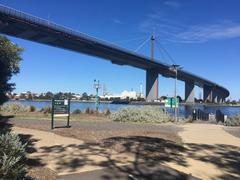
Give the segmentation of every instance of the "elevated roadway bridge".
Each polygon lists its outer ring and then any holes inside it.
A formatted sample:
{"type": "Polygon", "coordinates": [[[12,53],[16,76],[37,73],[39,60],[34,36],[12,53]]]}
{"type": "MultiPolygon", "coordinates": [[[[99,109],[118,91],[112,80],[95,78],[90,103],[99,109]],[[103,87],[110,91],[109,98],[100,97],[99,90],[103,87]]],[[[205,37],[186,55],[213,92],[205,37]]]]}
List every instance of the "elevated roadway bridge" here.
{"type": "MultiPolygon", "coordinates": [[[[11,8],[0,5],[0,33],[44,44],[69,50],[101,58],[110,61],[114,64],[123,65],[127,65],[146,70],[146,97],[149,102],[158,98],[158,85],[157,81],[159,73],[160,74],[165,77],[175,78],[175,73],[170,69],[171,65],[159,62],[146,56],[141,55],[107,42],[98,39],[82,33],[77,32],[67,28],[60,26],[48,21],[16,10],[11,8]]],[[[223,102],[229,95],[229,91],[225,88],[218,84],[209,80],[183,70],[178,70],[177,79],[185,82],[185,100],[190,103],[194,102],[194,86],[196,85],[203,88],[204,101],[217,102],[223,102]]]]}

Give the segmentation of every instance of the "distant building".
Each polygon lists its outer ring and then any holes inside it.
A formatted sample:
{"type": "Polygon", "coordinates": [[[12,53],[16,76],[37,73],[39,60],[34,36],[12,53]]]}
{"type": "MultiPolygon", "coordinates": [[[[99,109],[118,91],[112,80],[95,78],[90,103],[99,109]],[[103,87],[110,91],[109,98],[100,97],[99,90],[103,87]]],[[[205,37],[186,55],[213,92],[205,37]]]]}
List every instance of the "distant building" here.
{"type": "Polygon", "coordinates": [[[104,96],[100,96],[101,99],[109,100],[118,99],[123,99],[121,100],[128,99],[132,99],[137,100],[139,98],[143,98],[143,95],[140,93],[135,92],[137,91],[126,91],[126,90],[121,93],[122,94],[117,95],[113,95],[108,93],[103,95],[104,96]]]}
{"type": "Polygon", "coordinates": [[[80,100],[82,96],[83,95],[77,94],[73,94],[71,99],[74,100],[80,100]]]}
{"type": "Polygon", "coordinates": [[[121,99],[129,99],[127,98],[132,99],[137,99],[138,98],[137,93],[136,91],[126,91],[126,90],[122,92],[121,95],[121,99]]]}

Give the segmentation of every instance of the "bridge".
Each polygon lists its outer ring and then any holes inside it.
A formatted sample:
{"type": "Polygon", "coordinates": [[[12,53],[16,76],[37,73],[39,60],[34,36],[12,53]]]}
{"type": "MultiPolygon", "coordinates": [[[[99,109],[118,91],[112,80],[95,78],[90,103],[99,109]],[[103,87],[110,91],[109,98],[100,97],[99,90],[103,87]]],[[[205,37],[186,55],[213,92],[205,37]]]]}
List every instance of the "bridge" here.
{"type": "MultiPolygon", "coordinates": [[[[69,50],[101,58],[110,61],[114,64],[123,65],[127,65],[146,70],[146,97],[148,101],[152,101],[158,98],[158,78],[159,74],[165,77],[171,78],[175,78],[176,74],[171,69],[169,64],[161,63],[155,59],[138,54],[110,43],[64,27],[40,18],[16,10],[2,5],[0,5],[0,33],[44,44],[69,50]]],[[[229,96],[229,91],[221,85],[199,76],[193,74],[184,70],[178,70],[177,79],[185,82],[185,101],[188,103],[194,103],[194,89],[195,85],[203,88],[203,98],[204,102],[211,102],[220,103],[225,101],[225,98],[229,96]]]]}

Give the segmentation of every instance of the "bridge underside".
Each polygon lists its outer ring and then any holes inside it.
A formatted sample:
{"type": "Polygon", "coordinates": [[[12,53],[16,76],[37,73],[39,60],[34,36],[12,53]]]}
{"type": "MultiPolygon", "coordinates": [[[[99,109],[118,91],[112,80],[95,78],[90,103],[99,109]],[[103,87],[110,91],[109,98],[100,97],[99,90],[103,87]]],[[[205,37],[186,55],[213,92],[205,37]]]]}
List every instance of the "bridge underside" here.
{"type": "MultiPolygon", "coordinates": [[[[147,99],[154,100],[157,96],[157,90],[156,79],[158,73],[165,77],[175,78],[175,73],[170,70],[170,65],[161,62],[157,60],[152,61],[149,57],[144,56],[101,40],[89,36],[85,34],[74,31],[47,21],[0,5],[0,33],[44,44],[69,50],[101,58],[110,61],[115,64],[122,65],[127,65],[146,70],[147,73],[146,92],[147,99]]],[[[217,102],[229,96],[229,91],[223,87],[213,82],[183,70],[178,70],[178,79],[187,82],[194,82],[194,85],[201,87],[207,86],[214,89],[218,94],[217,102]]],[[[193,92],[191,90],[192,84],[186,83],[188,100],[192,102],[193,92]]]]}

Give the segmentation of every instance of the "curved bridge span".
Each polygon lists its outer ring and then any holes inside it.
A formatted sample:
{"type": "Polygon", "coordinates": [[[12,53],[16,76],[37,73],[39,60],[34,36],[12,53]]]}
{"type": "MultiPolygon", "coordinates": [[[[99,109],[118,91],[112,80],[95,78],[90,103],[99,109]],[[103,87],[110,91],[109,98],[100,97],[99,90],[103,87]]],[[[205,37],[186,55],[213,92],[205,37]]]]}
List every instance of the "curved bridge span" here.
{"type": "MultiPolygon", "coordinates": [[[[0,33],[48,45],[94,56],[110,61],[115,64],[122,65],[127,65],[146,70],[147,77],[146,80],[146,96],[149,101],[157,99],[157,93],[158,89],[157,79],[159,74],[165,77],[175,78],[175,72],[171,71],[169,64],[161,63],[156,61],[152,61],[149,57],[141,55],[99,39],[72,30],[55,24],[46,20],[21,12],[11,8],[0,5],[0,33]]],[[[190,103],[194,102],[194,86],[196,85],[203,88],[203,98],[205,102],[223,102],[229,95],[229,91],[225,88],[218,84],[209,80],[183,70],[178,70],[178,74],[177,79],[185,82],[185,100],[190,103]]]]}

